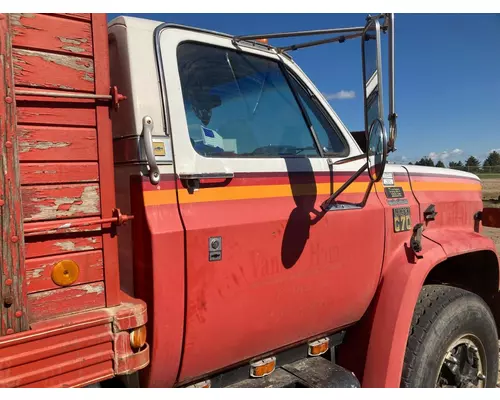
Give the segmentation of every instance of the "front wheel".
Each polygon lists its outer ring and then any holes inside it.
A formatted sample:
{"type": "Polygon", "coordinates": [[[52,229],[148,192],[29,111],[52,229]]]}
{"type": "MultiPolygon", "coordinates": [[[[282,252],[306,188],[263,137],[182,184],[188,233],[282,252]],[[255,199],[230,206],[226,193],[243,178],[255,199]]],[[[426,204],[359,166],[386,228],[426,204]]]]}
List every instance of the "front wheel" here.
{"type": "Polygon", "coordinates": [[[443,387],[470,388],[496,387],[498,372],[498,339],[496,325],[490,309],[482,299],[473,293],[458,288],[440,285],[429,285],[423,287],[416,305],[408,339],[403,368],[401,383],[402,387],[424,388],[443,387]]]}

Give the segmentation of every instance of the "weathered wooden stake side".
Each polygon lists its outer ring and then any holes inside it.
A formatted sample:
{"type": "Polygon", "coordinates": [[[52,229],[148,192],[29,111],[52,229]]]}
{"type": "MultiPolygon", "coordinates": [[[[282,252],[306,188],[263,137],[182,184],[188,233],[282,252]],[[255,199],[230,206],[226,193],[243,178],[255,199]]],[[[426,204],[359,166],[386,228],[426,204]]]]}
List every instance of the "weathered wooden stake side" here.
{"type": "Polygon", "coordinates": [[[482,225],[499,226],[499,213],[482,207],[480,179],[473,174],[445,169],[387,164],[387,153],[395,150],[397,116],[394,104],[394,15],[368,16],[366,26],[238,37],[149,20],[120,17],[106,25],[105,16],[84,14],[9,14],[0,18],[0,105],[2,277],[0,356],[0,386],[84,386],[137,371],[142,387],[493,387],[498,374],[499,263],[493,242],[481,235],[482,225]],[[359,39],[361,47],[365,131],[350,133],[321,93],[291,58],[290,52],[304,47],[359,39]],[[389,39],[389,113],[384,115],[381,40],[386,32],[389,39]],[[335,36],[284,47],[271,46],[269,40],[321,34],[335,36]]]}
{"type": "Polygon", "coordinates": [[[116,228],[125,219],[116,208],[115,198],[110,114],[115,96],[110,96],[109,63],[106,19],[104,15],[76,14],[0,14],[0,148],[2,159],[0,166],[1,257],[2,263],[1,286],[0,387],[79,387],[137,371],[149,363],[149,349],[146,343],[131,341],[131,335],[143,336],[147,317],[145,303],[130,297],[120,290],[116,228]],[[83,93],[91,98],[77,98],[83,93]],[[48,97],[46,91],[55,92],[48,97]]]}

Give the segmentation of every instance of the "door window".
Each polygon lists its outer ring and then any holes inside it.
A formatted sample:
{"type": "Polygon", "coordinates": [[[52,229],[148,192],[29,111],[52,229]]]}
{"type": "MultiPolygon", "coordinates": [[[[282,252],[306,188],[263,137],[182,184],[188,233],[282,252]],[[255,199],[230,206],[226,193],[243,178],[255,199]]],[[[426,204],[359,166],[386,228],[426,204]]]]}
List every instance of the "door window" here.
{"type": "Polygon", "coordinates": [[[316,157],[320,155],[312,134],[310,123],[320,136],[321,146],[329,152],[342,152],[345,148],[345,144],[340,138],[330,139],[330,134],[336,135],[332,128],[326,129],[327,122],[317,111],[313,103],[309,104],[297,90],[292,88],[297,85],[278,62],[265,58],[228,49],[186,41],[178,46],[177,57],[184,104],[191,143],[198,153],[206,157],[316,157]]]}

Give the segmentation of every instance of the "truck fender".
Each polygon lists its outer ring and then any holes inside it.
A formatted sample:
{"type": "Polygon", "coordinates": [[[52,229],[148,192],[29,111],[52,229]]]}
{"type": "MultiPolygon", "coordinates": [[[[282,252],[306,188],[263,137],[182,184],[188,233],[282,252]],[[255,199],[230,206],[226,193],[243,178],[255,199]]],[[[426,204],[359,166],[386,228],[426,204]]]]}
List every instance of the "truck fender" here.
{"type": "Polygon", "coordinates": [[[417,259],[411,256],[411,251],[406,247],[395,252],[384,267],[382,277],[377,294],[372,305],[372,317],[371,332],[368,344],[362,382],[362,387],[400,387],[400,381],[407,340],[415,305],[422,287],[428,274],[434,267],[450,257],[470,252],[485,250],[494,250],[493,243],[488,239],[475,232],[456,230],[431,230],[422,236],[422,259],[417,259]]]}

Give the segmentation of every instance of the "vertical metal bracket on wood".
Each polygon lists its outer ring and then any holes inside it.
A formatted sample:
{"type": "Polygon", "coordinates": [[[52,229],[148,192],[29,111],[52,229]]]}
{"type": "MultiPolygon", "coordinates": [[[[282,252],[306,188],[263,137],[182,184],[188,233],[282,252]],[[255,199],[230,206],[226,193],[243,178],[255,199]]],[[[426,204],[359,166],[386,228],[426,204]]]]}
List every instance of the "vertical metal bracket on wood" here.
{"type": "Polygon", "coordinates": [[[0,302],[1,318],[0,335],[8,335],[29,329],[28,322],[26,304],[27,299],[25,282],[24,257],[24,243],[18,149],[16,130],[16,109],[15,105],[10,23],[8,14],[0,14],[0,161],[0,203],[1,263],[1,283],[0,302]]]}

